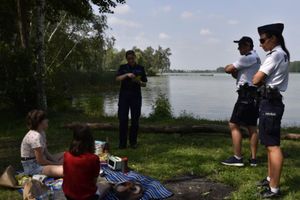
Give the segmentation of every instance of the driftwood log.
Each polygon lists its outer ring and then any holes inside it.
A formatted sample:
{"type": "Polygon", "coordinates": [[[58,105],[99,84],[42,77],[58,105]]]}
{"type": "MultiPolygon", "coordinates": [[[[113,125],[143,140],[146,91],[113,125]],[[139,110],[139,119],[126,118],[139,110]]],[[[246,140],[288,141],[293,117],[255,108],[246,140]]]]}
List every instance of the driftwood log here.
{"type": "MultiPolygon", "coordinates": [[[[170,126],[156,125],[140,125],[139,129],[140,129],[141,132],[146,133],[164,133],[168,134],[177,133],[183,134],[184,133],[209,133],[226,134],[230,134],[230,130],[229,130],[228,126],[224,125],[202,124],[204,125],[177,125],[179,126],[174,125],[170,126]]],[[[71,129],[79,124],[88,126],[92,129],[114,131],[118,130],[118,126],[117,124],[109,123],[81,123],[76,122],[72,123],[66,124],[62,127],[66,128],[71,129]]],[[[244,132],[246,131],[241,131],[244,132]]]]}
{"type": "Polygon", "coordinates": [[[286,133],[288,134],[283,134],[282,139],[295,140],[300,140],[300,134],[290,133],[286,133]]]}
{"type": "MultiPolygon", "coordinates": [[[[194,133],[201,133],[205,134],[210,133],[228,135],[230,134],[230,130],[229,130],[228,126],[224,125],[204,124],[200,125],[177,125],[179,126],[174,125],[170,126],[156,125],[140,125],[140,130],[144,133],[161,133],[170,134],[177,133],[181,134],[194,133]]],[[[118,129],[118,124],[110,123],[86,123],[74,122],[72,123],[66,124],[62,127],[65,128],[71,129],[78,125],[85,125],[91,128],[92,129],[102,130],[113,131],[117,131],[118,129]]],[[[282,139],[295,140],[300,140],[300,134],[290,133],[284,133],[286,134],[282,134],[282,139]]],[[[244,137],[248,137],[248,134],[246,129],[242,127],[241,131],[244,137]]]]}

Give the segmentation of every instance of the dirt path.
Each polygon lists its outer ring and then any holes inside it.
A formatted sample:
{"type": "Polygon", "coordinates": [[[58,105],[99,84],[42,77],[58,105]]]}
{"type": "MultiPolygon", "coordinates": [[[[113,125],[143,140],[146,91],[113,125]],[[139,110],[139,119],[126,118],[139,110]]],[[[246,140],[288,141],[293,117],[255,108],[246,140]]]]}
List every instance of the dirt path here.
{"type": "Polygon", "coordinates": [[[229,199],[230,194],[233,190],[231,187],[220,183],[218,183],[202,178],[190,176],[184,176],[182,177],[174,178],[174,179],[167,181],[166,181],[164,185],[174,193],[174,196],[169,199],[171,200],[216,200],[229,199]]]}

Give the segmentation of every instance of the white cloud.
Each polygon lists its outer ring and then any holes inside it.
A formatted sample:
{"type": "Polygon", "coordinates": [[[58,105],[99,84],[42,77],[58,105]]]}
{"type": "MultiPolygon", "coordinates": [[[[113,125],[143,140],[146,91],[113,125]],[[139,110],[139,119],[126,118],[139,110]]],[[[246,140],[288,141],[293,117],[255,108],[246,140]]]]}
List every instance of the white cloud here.
{"type": "Polygon", "coordinates": [[[166,6],[162,6],[158,8],[157,8],[154,10],[153,11],[152,15],[155,17],[162,13],[168,13],[172,11],[172,7],[169,5],[164,5],[166,6]]]}
{"type": "Polygon", "coordinates": [[[207,45],[208,44],[216,44],[220,43],[220,39],[213,37],[209,38],[206,40],[207,45]]]}
{"type": "Polygon", "coordinates": [[[169,5],[168,5],[161,7],[161,9],[160,10],[164,12],[170,12],[172,9],[173,8],[169,5]]]}
{"type": "MultiPolygon", "coordinates": [[[[142,49],[146,48],[147,46],[151,46],[153,43],[154,42],[149,40],[149,39],[144,32],[140,32],[139,34],[134,37],[134,41],[133,45],[138,47],[142,49]]],[[[132,45],[132,41],[130,44],[132,45]]]]}
{"type": "Polygon", "coordinates": [[[162,32],[159,34],[159,39],[163,40],[168,39],[171,37],[167,34],[162,32]]]}
{"type": "Polygon", "coordinates": [[[131,12],[131,9],[129,5],[125,4],[124,5],[120,5],[118,6],[113,10],[115,14],[124,15],[122,14],[127,14],[131,12]]]}
{"type": "Polygon", "coordinates": [[[146,33],[142,32],[140,33],[136,36],[135,37],[134,39],[137,41],[144,40],[145,38],[145,34],[146,33]]]}
{"type": "Polygon", "coordinates": [[[230,19],[232,20],[228,20],[227,23],[231,25],[235,25],[239,24],[239,21],[237,20],[230,19]]]}
{"type": "Polygon", "coordinates": [[[208,18],[213,19],[222,19],[225,17],[223,15],[217,14],[210,14],[209,13],[208,18]]]}
{"type": "Polygon", "coordinates": [[[181,13],[181,18],[184,19],[188,19],[193,17],[194,16],[193,12],[187,11],[185,11],[181,13]]]}
{"type": "Polygon", "coordinates": [[[209,29],[205,28],[200,30],[200,35],[205,36],[213,34],[212,33],[209,29]]]}
{"type": "Polygon", "coordinates": [[[111,16],[113,17],[108,17],[108,24],[111,25],[116,25],[128,27],[135,28],[140,27],[140,24],[136,22],[128,20],[122,19],[121,19],[117,17],[111,16]]]}

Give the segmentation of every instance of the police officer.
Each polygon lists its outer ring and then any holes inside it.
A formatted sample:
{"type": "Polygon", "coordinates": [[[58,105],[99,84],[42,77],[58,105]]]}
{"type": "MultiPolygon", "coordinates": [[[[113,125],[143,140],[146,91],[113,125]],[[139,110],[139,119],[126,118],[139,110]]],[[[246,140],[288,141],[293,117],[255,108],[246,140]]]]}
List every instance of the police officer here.
{"type": "Polygon", "coordinates": [[[126,59],[128,63],[120,66],[117,73],[116,80],[121,82],[121,87],[120,87],[118,108],[119,128],[119,148],[123,149],[127,147],[128,123],[128,119],[129,109],[131,112],[131,124],[129,136],[130,147],[135,148],[137,147],[137,137],[139,125],[139,120],[141,112],[142,101],[141,88],[146,86],[147,78],[144,68],[136,63],[136,56],[134,50],[130,50],[126,52],[126,59]]]}
{"type": "Polygon", "coordinates": [[[259,110],[259,132],[261,144],[265,145],[268,153],[268,177],[259,182],[259,186],[266,186],[266,189],[261,194],[263,198],[271,198],[280,196],[279,185],[283,162],[283,155],[280,146],[280,137],[281,121],[284,110],[284,106],[281,93],[286,91],[288,84],[288,76],[289,78],[288,70],[290,55],[285,45],[285,42],[282,34],[284,26],[281,22],[276,24],[271,24],[259,27],[258,32],[260,36],[260,44],[264,51],[268,52],[266,59],[253,79],[253,85],[261,86],[261,98],[259,110]]]}
{"type": "Polygon", "coordinates": [[[239,40],[233,42],[238,43],[238,49],[241,55],[238,61],[225,67],[225,72],[231,74],[236,80],[237,89],[238,93],[238,98],[233,110],[229,125],[231,132],[234,152],[234,156],[230,157],[222,162],[221,163],[225,165],[232,166],[244,166],[241,149],[242,143],[242,135],[240,129],[241,126],[245,126],[248,130],[250,135],[250,141],[251,157],[249,160],[250,166],[256,166],[257,162],[256,158],[258,138],[257,130],[258,108],[256,104],[255,97],[257,89],[252,83],[252,79],[255,74],[258,70],[261,63],[260,59],[255,50],[253,50],[253,41],[250,37],[244,36],[239,40]]]}

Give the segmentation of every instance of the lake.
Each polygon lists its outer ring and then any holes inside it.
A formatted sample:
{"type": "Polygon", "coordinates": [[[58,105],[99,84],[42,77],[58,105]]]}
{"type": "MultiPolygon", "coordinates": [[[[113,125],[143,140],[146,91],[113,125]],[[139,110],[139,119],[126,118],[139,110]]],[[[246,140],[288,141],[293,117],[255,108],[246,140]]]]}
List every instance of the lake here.
{"type": "MultiPolygon", "coordinates": [[[[142,89],[143,100],[142,115],[148,116],[152,109],[153,103],[158,96],[163,94],[168,97],[171,105],[174,116],[178,116],[183,112],[191,114],[196,117],[214,120],[227,120],[231,117],[232,110],[237,98],[235,80],[230,75],[224,74],[185,73],[183,74],[166,74],[155,77],[149,77],[149,81],[147,87],[142,89]]],[[[300,96],[299,92],[300,80],[300,74],[290,74],[290,80],[288,89],[284,94],[285,111],[282,122],[284,126],[300,126],[300,120],[299,116],[300,108],[300,96]]],[[[105,115],[116,115],[117,111],[118,97],[118,90],[113,90],[100,93],[92,96],[99,96],[99,104],[103,104],[102,108],[105,115]]],[[[82,97],[77,99],[82,99],[82,97]]],[[[97,105],[96,108],[91,109],[97,109],[97,105]]]]}

